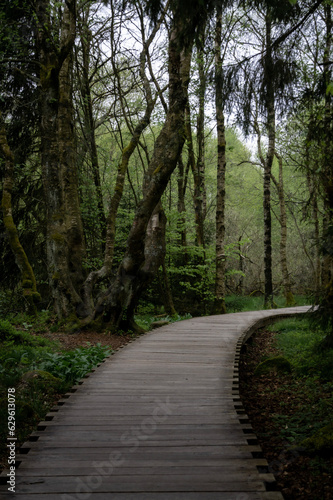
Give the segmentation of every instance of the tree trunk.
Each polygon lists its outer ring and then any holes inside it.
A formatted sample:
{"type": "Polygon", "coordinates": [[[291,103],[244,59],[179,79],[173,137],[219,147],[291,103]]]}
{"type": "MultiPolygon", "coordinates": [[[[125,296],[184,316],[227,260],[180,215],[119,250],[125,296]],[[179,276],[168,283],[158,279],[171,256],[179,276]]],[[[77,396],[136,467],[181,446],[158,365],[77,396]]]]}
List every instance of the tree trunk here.
{"type": "MultiPolygon", "coordinates": [[[[321,267],[320,244],[320,234],[319,215],[319,211],[317,195],[317,190],[315,182],[315,178],[311,174],[309,170],[307,172],[307,181],[312,209],[312,218],[314,226],[314,248],[315,252],[314,265],[314,287],[316,300],[315,304],[319,300],[321,279],[321,267]]],[[[307,164],[310,164],[309,153],[309,149],[307,144],[306,149],[306,158],[307,164]]]]}
{"type": "Polygon", "coordinates": [[[169,315],[173,316],[177,314],[174,304],[170,285],[166,267],[165,263],[165,259],[164,257],[161,265],[162,269],[162,276],[160,277],[159,278],[165,312],[169,315]]]}
{"type": "Polygon", "coordinates": [[[10,247],[14,255],[17,264],[20,270],[23,290],[23,298],[27,301],[28,309],[28,313],[35,315],[37,314],[36,304],[40,301],[40,296],[37,290],[35,275],[20,241],[17,229],[12,214],[12,193],[14,182],[14,156],[8,144],[5,128],[2,122],[0,112],[0,155],[4,161],[4,173],[2,199],[2,204],[3,220],[10,247]]]}
{"type": "MultiPolygon", "coordinates": [[[[188,84],[193,40],[189,41],[183,49],[181,44],[182,24],[180,19],[174,19],[170,30],[169,51],[169,107],[165,123],[156,141],[153,155],[149,165],[146,179],[147,185],[143,199],[137,209],[132,227],[127,240],[125,255],[119,267],[117,274],[110,287],[99,303],[96,311],[112,330],[122,323],[125,326],[133,327],[134,306],[138,303],[141,292],[141,282],[145,281],[147,275],[152,275],[151,271],[155,266],[152,259],[148,258],[144,236],[156,208],[176,166],[184,143],[184,117],[187,98],[187,88],[188,84]]],[[[162,216],[159,212],[158,217],[162,216]]]]}
{"type": "Polygon", "coordinates": [[[221,46],[222,24],[222,10],[220,6],[217,13],[216,22],[215,47],[215,95],[216,111],[217,133],[217,187],[216,210],[216,263],[215,286],[215,300],[213,310],[214,314],[221,314],[226,312],[225,299],[226,290],[225,275],[225,251],[224,247],[225,243],[225,184],[226,162],[226,145],[222,90],[222,69],[221,46]]]}
{"type": "Polygon", "coordinates": [[[271,17],[269,13],[266,16],[266,52],[264,62],[264,69],[267,95],[266,96],[267,121],[268,137],[268,148],[264,165],[264,195],[263,200],[264,222],[264,289],[264,308],[271,308],[274,306],[273,297],[272,262],[271,207],[271,173],[275,150],[275,99],[273,83],[273,67],[271,39],[271,17]]]}
{"type": "Polygon", "coordinates": [[[272,179],[277,189],[279,199],[280,211],[280,225],[281,229],[280,250],[280,258],[283,281],[284,294],[286,301],[286,305],[287,307],[295,305],[295,302],[293,294],[290,280],[290,276],[288,271],[287,256],[287,218],[285,201],[283,179],[283,166],[282,157],[275,151],[275,155],[278,160],[279,166],[279,181],[277,181],[272,174],[272,179]]]}
{"type": "Polygon", "coordinates": [[[40,68],[41,153],[42,172],[47,212],[47,259],[49,279],[57,315],[61,319],[75,314],[82,301],[79,294],[83,279],[82,262],[85,255],[84,237],[79,204],[77,168],[76,163],[76,149],[74,129],[72,95],[72,55],[75,36],[76,14],[76,5],[74,0],[70,0],[64,4],[61,22],[61,36],[58,51],[51,40],[52,26],[49,11],[49,1],[40,0],[36,3],[38,20],[37,39],[40,68]]]}
{"type": "MultiPolygon", "coordinates": [[[[324,134],[324,153],[323,158],[324,180],[324,191],[325,195],[324,204],[325,212],[324,219],[324,246],[327,245],[323,261],[323,285],[332,289],[331,295],[333,296],[332,267],[333,259],[332,245],[333,239],[332,229],[333,223],[333,186],[332,155],[333,151],[332,144],[333,137],[332,116],[332,98],[331,93],[326,91],[325,96],[324,134]]],[[[331,84],[332,80],[331,62],[332,34],[332,22],[331,5],[328,3],[324,5],[325,22],[326,26],[325,46],[323,62],[324,66],[324,75],[325,90],[331,84]]]]}
{"type": "Polygon", "coordinates": [[[153,99],[149,82],[145,72],[146,54],[162,20],[161,19],[153,31],[147,42],[144,42],[144,46],[140,56],[140,74],[145,92],[146,104],[145,114],[134,129],[128,145],[123,149],[121,160],[118,167],[115,189],[110,203],[108,216],[106,222],[106,240],[103,267],[96,271],[92,271],[87,278],[84,284],[84,309],[82,312],[82,316],[87,318],[86,322],[90,321],[94,314],[94,309],[93,290],[95,285],[99,280],[104,279],[110,276],[113,262],[116,231],[116,224],[118,208],[123,194],[125,179],[130,159],[138,145],[143,131],[148,127],[156,99],[153,99]]]}
{"type": "Polygon", "coordinates": [[[186,265],[188,262],[187,239],[186,224],[185,214],[186,212],[185,198],[187,182],[188,170],[185,172],[181,155],[178,162],[178,179],[177,183],[178,189],[178,199],[177,206],[179,217],[178,222],[179,242],[182,252],[181,257],[179,261],[180,265],[186,265]]]}
{"type": "Polygon", "coordinates": [[[196,222],[197,234],[197,242],[198,246],[205,247],[204,234],[204,223],[206,212],[205,170],[205,132],[204,128],[205,118],[205,105],[206,83],[206,77],[204,69],[204,65],[205,61],[204,52],[205,25],[203,25],[201,34],[198,38],[197,43],[197,55],[198,61],[199,83],[198,92],[199,106],[197,120],[197,159],[195,164],[192,164],[193,169],[194,187],[194,201],[196,222]]]}
{"type": "MultiPolygon", "coordinates": [[[[93,108],[90,84],[89,76],[90,66],[90,54],[92,35],[87,23],[87,19],[85,18],[80,20],[80,39],[82,51],[82,65],[77,61],[77,66],[80,73],[78,78],[80,86],[80,90],[82,97],[82,104],[84,116],[83,129],[83,134],[87,149],[90,155],[92,175],[95,187],[97,203],[98,217],[102,242],[102,250],[105,251],[106,225],[106,219],[104,209],[103,197],[100,174],[97,148],[95,132],[95,121],[93,115],[93,108]]],[[[90,16],[89,8],[85,16],[90,16]]]]}

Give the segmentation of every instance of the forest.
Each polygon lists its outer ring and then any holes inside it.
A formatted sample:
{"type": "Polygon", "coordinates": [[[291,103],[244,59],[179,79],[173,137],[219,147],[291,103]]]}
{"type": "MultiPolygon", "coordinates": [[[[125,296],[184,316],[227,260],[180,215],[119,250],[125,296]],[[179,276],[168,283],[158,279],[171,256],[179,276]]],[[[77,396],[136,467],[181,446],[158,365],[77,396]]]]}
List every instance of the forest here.
{"type": "MultiPolygon", "coordinates": [[[[285,499],[332,500],[333,488],[333,321],[333,77],[333,0],[0,0],[0,471],[8,466],[8,394],[16,394],[16,443],[19,448],[44,419],[49,411],[99,363],[155,325],[193,317],[302,305],[317,306],[303,319],[289,318],[255,333],[242,349],[240,360],[240,397],[270,468],[285,499]]],[[[207,342],[202,330],[201,346],[207,342]]]]}
{"type": "Polygon", "coordinates": [[[178,1],[2,0],[0,11],[0,176],[2,192],[2,217],[0,221],[0,317],[24,310],[32,317],[50,309],[69,332],[88,328],[140,332],[135,315],[149,310],[169,316],[219,314],[241,309],[244,297],[260,297],[263,309],[299,303],[320,304],[320,316],[332,342],[333,173],[332,168],[332,0],[178,1]]]}

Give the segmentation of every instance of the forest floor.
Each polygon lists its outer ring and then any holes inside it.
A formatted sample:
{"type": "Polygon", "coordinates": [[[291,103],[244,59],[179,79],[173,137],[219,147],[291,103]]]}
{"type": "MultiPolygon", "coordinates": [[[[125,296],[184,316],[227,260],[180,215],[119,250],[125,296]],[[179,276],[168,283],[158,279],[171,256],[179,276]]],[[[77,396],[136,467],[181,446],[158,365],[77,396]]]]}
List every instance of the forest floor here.
{"type": "Polygon", "coordinates": [[[100,333],[85,331],[79,332],[81,333],[70,334],[62,332],[50,332],[38,333],[38,335],[54,341],[58,341],[62,349],[67,350],[73,350],[79,347],[86,347],[87,343],[93,346],[100,344],[103,346],[109,346],[111,350],[115,350],[122,346],[126,345],[134,337],[125,334],[121,335],[116,335],[108,333],[100,333]]]}
{"type": "MultiPolygon", "coordinates": [[[[240,367],[240,395],[245,409],[269,466],[269,471],[275,474],[278,489],[283,495],[286,500],[333,500],[333,456],[311,455],[296,446],[292,447],[290,437],[297,434],[301,425],[311,427],[311,407],[309,403],[309,393],[308,388],[302,379],[298,379],[292,374],[267,374],[260,376],[254,376],[255,367],[265,358],[281,354],[274,344],[275,332],[260,329],[242,352],[240,367]],[[299,413],[303,414],[303,420],[294,416],[299,413]]],[[[322,384],[317,380],[315,390],[317,390],[317,401],[330,398],[332,394],[326,394],[322,384]]]]}

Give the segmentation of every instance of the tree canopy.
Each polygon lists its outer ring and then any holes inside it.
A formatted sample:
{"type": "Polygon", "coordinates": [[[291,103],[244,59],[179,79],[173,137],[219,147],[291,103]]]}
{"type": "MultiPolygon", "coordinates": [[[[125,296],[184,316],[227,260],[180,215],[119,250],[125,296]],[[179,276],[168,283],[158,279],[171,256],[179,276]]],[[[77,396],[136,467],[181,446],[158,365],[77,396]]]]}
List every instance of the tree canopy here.
{"type": "Polygon", "coordinates": [[[194,314],[222,313],[228,310],[228,295],[263,294],[266,307],[274,307],[276,296],[284,293],[288,305],[297,294],[312,295],[313,304],[320,300],[330,328],[332,313],[332,213],[333,209],[332,140],[332,1],[262,1],[125,1],[35,0],[31,2],[0,2],[0,111],[1,121],[0,166],[3,216],[0,227],[1,315],[11,308],[28,308],[33,315],[38,309],[51,307],[71,330],[93,324],[95,328],[139,330],[134,319],[137,309],[148,304],[172,314],[178,311],[194,314]]]}

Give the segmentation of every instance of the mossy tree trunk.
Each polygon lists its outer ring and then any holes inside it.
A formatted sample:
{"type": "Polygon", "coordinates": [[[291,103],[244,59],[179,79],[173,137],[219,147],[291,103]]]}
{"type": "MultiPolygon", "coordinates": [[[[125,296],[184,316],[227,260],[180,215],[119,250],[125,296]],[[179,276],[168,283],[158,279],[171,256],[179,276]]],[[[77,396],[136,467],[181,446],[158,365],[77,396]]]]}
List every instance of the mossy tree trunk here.
{"type": "Polygon", "coordinates": [[[179,260],[180,265],[186,265],[188,262],[187,239],[186,223],[186,219],[185,215],[186,211],[185,196],[186,192],[189,169],[189,162],[188,162],[185,170],[184,165],[181,155],[178,162],[178,178],[177,182],[178,194],[177,207],[179,216],[178,221],[179,244],[182,250],[180,261],[179,260]]]}
{"type": "Polygon", "coordinates": [[[81,125],[85,146],[85,151],[87,151],[90,157],[92,178],[94,182],[97,204],[97,219],[99,222],[102,245],[101,245],[103,253],[105,249],[106,227],[106,217],[105,215],[102,188],[96,139],[96,125],[93,110],[93,101],[91,91],[91,81],[90,77],[91,67],[91,60],[90,55],[93,44],[92,34],[89,28],[89,16],[92,16],[88,6],[82,13],[78,24],[81,48],[81,58],[76,55],[77,78],[81,96],[81,102],[83,113],[83,117],[81,125]]]}
{"type": "MultiPolygon", "coordinates": [[[[182,43],[183,25],[180,19],[172,19],[169,38],[169,106],[165,122],[155,144],[154,151],[146,174],[146,187],[144,196],[136,211],[133,223],[127,240],[125,255],[118,269],[117,274],[110,287],[98,305],[96,312],[111,330],[122,324],[124,328],[133,328],[134,322],[134,308],[138,301],[142,290],[141,283],[145,282],[147,277],[152,275],[151,269],[155,267],[154,252],[147,256],[147,250],[154,247],[146,242],[144,236],[153,216],[163,217],[160,212],[156,214],[159,202],[168,184],[170,177],[177,165],[184,143],[184,117],[187,100],[187,95],[193,38],[189,39],[182,43]]],[[[160,227],[158,222],[153,239],[157,237],[160,227]]],[[[156,263],[162,253],[158,251],[156,263]]]]}
{"type": "Polygon", "coordinates": [[[275,95],[273,82],[274,74],[274,67],[272,53],[272,44],[271,33],[272,21],[270,11],[266,12],[265,26],[266,30],[265,35],[265,41],[264,72],[264,79],[266,87],[266,104],[267,120],[268,146],[266,156],[264,162],[264,181],[263,188],[264,192],[263,201],[264,223],[264,304],[265,308],[270,308],[274,307],[273,296],[272,257],[272,233],[271,210],[271,174],[275,151],[275,138],[276,134],[275,113],[275,95]]]}
{"type": "Polygon", "coordinates": [[[197,61],[199,78],[198,89],[197,91],[199,103],[197,121],[197,132],[196,136],[197,146],[197,157],[196,162],[191,163],[194,182],[194,202],[197,242],[198,246],[205,248],[204,229],[204,223],[206,215],[206,200],[205,177],[205,102],[207,79],[205,72],[205,63],[204,46],[206,26],[203,24],[200,35],[197,38],[196,44],[197,52],[197,61]]]}
{"type": "Polygon", "coordinates": [[[275,155],[278,161],[279,165],[279,182],[272,174],[272,179],[277,189],[279,201],[280,211],[280,257],[281,269],[283,281],[283,289],[287,307],[295,305],[295,300],[292,291],[290,276],[288,269],[287,248],[287,217],[285,200],[283,178],[283,161],[281,156],[275,151],[275,155]]]}
{"type": "Polygon", "coordinates": [[[59,318],[66,318],[77,313],[82,303],[80,292],[84,277],[82,267],[85,250],[83,230],[79,204],[77,168],[72,96],[72,78],[73,48],[76,32],[76,0],[69,0],[63,3],[63,10],[59,11],[60,33],[56,33],[50,15],[49,2],[45,0],[37,0],[36,5],[36,15],[38,20],[37,33],[37,46],[40,69],[41,157],[43,181],[47,214],[47,260],[49,279],[53,297],[55,310],[59,318]]]}
{"type": "Polygon", "coordinates": [[[320,173],[321,181],[324,193],[324,212],[322,247],[323,255],[322,278],[322,296],[317,313],[317,320],[327,330],[327,336],[322,345],[327,348],[331,348],[333,344],[333,170],[332,166],[333,144],[333,117],[332,96],[328,90],[332,81],[331,56],[333,31],[332,10],[332,6],[328,2],[324,4],[324,15],[326,31],[325,36],[325,44],[323,62],[324,104],[324,114],[323,127],[320,122],[317,128],[321,129],[320,139],[320,143],[324,145],[320,173]]]}
{"type": "Polygon", "coordinates": [[[222,61],[221,48],[222,26],[222,10],[221,6],[217,10],[216,22],[215,45],[215,99],[217,132],[217,186],[216,209],[216,260],[215,283],[215,298],[213,310],[214,314],[221,314],[226,312],[225,297],[226,293],[225,272],[226,263],[225,262],[225,179],[226,169],[226,144],[222,88],[223,83],[222,78],[222,61]]]}
{"type": "MultiPolygon", "coordinates": [[[[97,282],[110,276],[112,268],[116,233],[116,225],[118,209],[122,198],[125,183],[125,179],[131,157],[138,145],[143,132],[148,127],[155,104],[157,96],[153,97],[149,81],[145,71],[146,63],[149,58],[149,48],[157,33],[164,18],[163,14],[146,41],[144,35],[143,14],[141,12],[143,45],[143,49],[140,55],[140,75],[145,95],[146,103],[145,113],[131,132],[131,137],[129,143],[123,149],[121,159],[118,166],[115,189],[110,202],[108,215],[106,221],[106,239],[103,265],[99,270],[90,272],[84,284],[83,291],[84,308],[81,315],[86,318],[84,322],[89,322],[94,316],[94,306],[93,290],[97,282]]],[[[116,77],[120,99],[123,99],[121,86],[121,82],[114,60],[113,66],[116,77]]],[[[122,108],[127,108],[123,103],[122,108]]]]}
{"type": "MultiPolygon", "coordinates": [[[[320,224],[319,220],[320,214],[318,203],[318,189],[317,185],[318,179],[308,170],[306,174],[307,176],[307,183],[310,197],[312,212],[312,217],[314,228],[314,246],[315,256],[313,266],[314,284],[315,282],[314,288],[316,300],[316,302],[319,298],[320,293],[321,275],[321,266],[320,243],[320,224]]],[[[309,148],[307,140],[306,148],[306,152],[307,164],[310,165],[309,152],[309,148]]]]}
{"type": "Polygon", "coordinates": [[[22,283],[23,295],[27,303],[28,309],[28,313],[35,315],[37,314],[36,304],[40,301],[40,296],[37,290],[35,275],[20,240],[16,225],[13,218],[12,207],[12,192],[14,184],[14,156],[7,141],[7,137],[5,128],[0,112],[0,156],[3,160],[4,164],[4,173],[2,199],[1,206],[2,206],[3,220],[10,247],[15,257],[16,262],[20,270],[22,283]]]}

